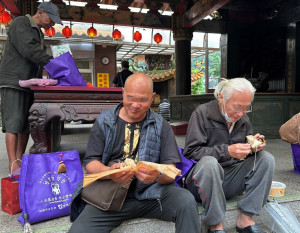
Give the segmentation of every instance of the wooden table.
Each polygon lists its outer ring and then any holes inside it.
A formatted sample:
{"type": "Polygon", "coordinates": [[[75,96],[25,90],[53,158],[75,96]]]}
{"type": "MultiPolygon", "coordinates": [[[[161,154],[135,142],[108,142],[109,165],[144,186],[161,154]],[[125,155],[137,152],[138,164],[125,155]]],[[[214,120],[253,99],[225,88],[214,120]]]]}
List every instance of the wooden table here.
{"type": "Polygon", "coordinates": [[[29,112],[29,117],[30,133],[34,143],[30,149],[30,153],[44,153],[54,151],[56,150],[57,146],[60,142],[60,136],[61,122],[68,121],[74,121],[83,120],[89,122],[93,122],[100,113],[115,106],[122,101],[122,88],[108,88],[86,87],[65,87],[59,86],[40,87],[34,86],[30,89],[34,91],[34,102],[29,112]]]}

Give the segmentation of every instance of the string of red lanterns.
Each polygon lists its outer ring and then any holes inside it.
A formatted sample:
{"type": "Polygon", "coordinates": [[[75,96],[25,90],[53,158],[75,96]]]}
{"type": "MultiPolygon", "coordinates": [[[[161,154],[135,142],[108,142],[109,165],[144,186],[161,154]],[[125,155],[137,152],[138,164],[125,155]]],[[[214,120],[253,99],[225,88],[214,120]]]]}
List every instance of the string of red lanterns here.
{"type": "Polygon", "coordinates": [[[45,34],[50,37],[54,36],[55,35],[55,31],[56,32],[54,27],[52,27],[47,30],[45,30],[45,34]]]}
{"type": "Polygon", "coordinates": [[[97,30],[93,27],[93,23],[92,25],[87,31],[88,36],[92,38],[95,38],[97,35],[97,30]]]}
{"type": "Polygon", "coordinates": [[[112,36],[114,40],[117,40],[121,39],[122,35],[120,31],[117,29],[116,29],[112,32],[112,36]]]}
{"type": "MultiPolygon", "coordinates": [[[[72,31],[70,27],[69,26],[65,26],[62,31],[62,35],[67,38],[71,37],[72,35],[72,31]]],[[[95,38],[97,35],[97,30],[93,27],[93,23],[92,25],[87,31],[88,36],[92,38],[95,38]]],[[[122,35],[120,31],[117,29],[115,29],[112,33],[112,37],[114,40],[118,40],[121,39],[122,35]]],[[[56,32],[54,27],[52,27],[47,30],[45,30],[45,34],[50,37],[54,36],[56,32]]],[[[133,35],[133,39],[137,42],[141,41],[142,37],[142,34],[138,31],[136,31],[133,35]]],[[[161,34],[160,33],[156,33],[153,38],[154,40],[157,44],[161,43],[163,38],[161,34]]],[[[1,12],[1,8],[0,6],[0,10],[1,12]]],[[[1,16],[0,14],[0,18],[1,20],[1,16]]]]}
{"type": "Polygon", "coordinates": [[[133,35],[133,39],[137,42],[139,42],[142,38],[142,34],[138,31],[136,31],[133,35]]]}
{"type": "Polygon", "coordinates": [[[154,41],[158,44],[162,42],[162,35],[160,33],[156,33],[154,36],[154,41]]]}

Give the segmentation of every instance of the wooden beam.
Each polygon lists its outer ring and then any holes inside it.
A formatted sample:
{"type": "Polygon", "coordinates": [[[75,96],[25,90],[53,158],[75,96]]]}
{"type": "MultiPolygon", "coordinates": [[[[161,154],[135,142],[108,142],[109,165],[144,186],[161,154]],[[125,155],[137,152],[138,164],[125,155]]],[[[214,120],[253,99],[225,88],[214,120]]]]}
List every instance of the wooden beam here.
{"type": "Polygon", "coordinates": [[[6,7],[10,12],[12,15],[17,16],[21,15],[21,13],[17,6],[16,5],[14,0],[2,0],[2,1],[6,7]]]}
{"type": "Polygon", "coordinates": [[[185,18],[186,22],[184,26],[185,27],[189,28],[194,26],[195,25],[208,15],[212,13],[213,11],[217,10],[223,6],[231,0],[202,0],[197,2],[191,7],[191,8],[184,13],[185,18]]]}

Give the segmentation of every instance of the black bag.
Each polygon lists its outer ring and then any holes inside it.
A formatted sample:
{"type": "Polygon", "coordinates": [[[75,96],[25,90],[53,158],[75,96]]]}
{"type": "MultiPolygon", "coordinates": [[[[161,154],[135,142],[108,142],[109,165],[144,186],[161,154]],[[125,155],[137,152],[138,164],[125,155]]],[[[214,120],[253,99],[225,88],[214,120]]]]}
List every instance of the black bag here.
{"type": "Polygon", "coordinates": [[[126,183],[117,183],[110,179],[98,179],[91,184],[84,188],[81,194],[81,198],[86,202],[102,210],[107,211],[120,211],[123,205],[126,198],[131,181],[126,183]]]}
{"type": "MultiPolygon", "coordinates": [[[[102,210],[107,211],[120,211],[123,205],[125,200],[132,180],[128,182],[124,183],[117,183],[110,179],[98,179],[84,188],[81,193],[81,199],[90,204],[102,210]]],[[[128,157],[132,157],[134,159],[137,154],[137,150],[139,143],[139,139],[136,146],[128,157]]],[[[107,166],[111,166],[114,162],[110,162],[107,166]]],[[[120,160],[125,160],[126,158],[125,156],[120,160]]]]}

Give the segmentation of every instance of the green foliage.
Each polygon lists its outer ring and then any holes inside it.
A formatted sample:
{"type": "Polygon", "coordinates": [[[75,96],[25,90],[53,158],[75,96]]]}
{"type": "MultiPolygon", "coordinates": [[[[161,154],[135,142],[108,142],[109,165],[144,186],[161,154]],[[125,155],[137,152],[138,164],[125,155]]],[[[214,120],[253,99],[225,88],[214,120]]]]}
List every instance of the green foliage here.
{"type": "Polygon", "coordinates": [[[205,86],[204,79],[202,78],[200,79],[196,82],[196,83],[191,86],[191,93],[195,95],[200,94],[204,94],[205,92],[205,86]]]}
{"type": "Polygon", "coordinates": [[[217,52],[210,53],[209,56],[209,77],[220,77],[221,75],[221,52],[219,51],[215,51],[217,52]]]}

